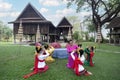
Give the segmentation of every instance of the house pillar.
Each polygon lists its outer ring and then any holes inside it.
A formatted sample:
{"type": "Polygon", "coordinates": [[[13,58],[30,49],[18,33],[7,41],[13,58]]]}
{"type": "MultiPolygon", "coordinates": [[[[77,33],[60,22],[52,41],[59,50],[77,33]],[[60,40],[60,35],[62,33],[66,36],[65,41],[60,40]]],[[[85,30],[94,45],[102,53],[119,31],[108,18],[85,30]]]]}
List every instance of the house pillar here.
{"type": "Polygon", "coordinates": [[[120,44],[120,37],[119,39],[119,46],[120,44]]]}
{"type": "Polygon", "coordinates": [[[47,35],[47,41],[49,44],[49,32],[47,35]]]}
{"type": "Polygon", "coordinates": [[[111,35],[109,35],[109,43],[111,43],[111,35]]]}
{"type": "Polygon", "coordinates": [[[36,38],[36,34],[35,37],[35,44],[37,42],[36,38]]]}
{"type": "Polygon", "coordinates": [[[116,35],[114,35],[114,44],[116,44],[116,35]]]}
{"type": "MultiPolygon", "coordinates": [[[[109,42],[111,45],[111,33],[110,35],[109,33],[109,42]]],[[[113,32],[112,31],[112,29],[110,29],[110,33],[113,32]]]]}
{"type": "Polygon", "coordinates": [[[16,42],[16,35],[14,33],[14,45],[16,42]]]}

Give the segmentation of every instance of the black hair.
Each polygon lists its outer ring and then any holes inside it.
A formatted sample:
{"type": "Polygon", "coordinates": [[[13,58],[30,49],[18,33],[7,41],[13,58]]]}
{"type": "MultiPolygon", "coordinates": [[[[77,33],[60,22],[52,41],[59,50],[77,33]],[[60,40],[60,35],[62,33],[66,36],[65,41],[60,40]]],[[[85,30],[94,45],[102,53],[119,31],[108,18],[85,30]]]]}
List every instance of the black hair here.
{"type": "Polygon", "coordinates": [[[74,41],[71,39],[67,41],[69,42],[68,43],[70,43],[70,41],[74,41]]]}
{"type": "Polygon", "coordinates": [[[84,50],[80,49],[82,50],[79,50],[80,54],[80,58],[83,54],[84,52],[84,50]]]}
{"type": "Polygon", "coordinates": [[[49,45],[47,44],[43,46],[45,47],[43,48],[48,49],[49,47],[49,45]]]}
{"type": "Polygon", "coordinates": [[[43,48],[38,49],[38,47],[35,47],[37,53],[39,53],[42,49],[43,48]]]}
{"type": "Polygon", "coordinates": [[[93,51],[94,51],[94,47],[92,45],[90,49],[93,51]]]}
{"type": "Polygon", "coordinates": [[[82,44],[78,44],[78,47],[82,47],[82,44]]]}

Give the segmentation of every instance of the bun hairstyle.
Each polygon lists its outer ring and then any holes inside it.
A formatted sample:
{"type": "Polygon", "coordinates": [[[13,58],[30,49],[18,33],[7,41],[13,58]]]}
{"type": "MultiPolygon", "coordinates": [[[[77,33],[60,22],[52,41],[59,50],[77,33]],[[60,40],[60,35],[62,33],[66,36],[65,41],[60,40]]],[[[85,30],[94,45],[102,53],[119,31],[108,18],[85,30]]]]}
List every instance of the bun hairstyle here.
{"type": "Polygon", "coordinates": [[[67,41],[69,42],[68,43],[70,43],[70,41],[74,41],[71,39],[67,41]]]}
{"type": "Polygon", "coordinates": [[[77,53],[80,54],[80,58],[83,54],[84,52],[84,50],[80,48],[77,48],[77,53]]]}
{"type": "Polygon", "coordinates": [[[82,44],[78,44],[78,47],[82,47],[82,44]]]}
{"type": "Polygon", "coordinates": [[[92,46],[89,48],[93,51],[94,51],[94,47],[92,46]]]}
{"type": "Polygon", "coordinates": [[[43,46],[45,47],[43,48],[48,49],[49,47],[49,45],[47,44],[43,46]]]}
{"type": "Polygon", "coordinates": [[[81,49],[80,51],[79,49],[80,54],[80,58],[83,54],[85,52],[81,49]]]}
{"type": "Polygon", "coordinates": [[[43,49],[40,47],[41,48],[37,47],[35,48],[37,53],[41,53],[39,52],[43,49]]]}
{"type": "Polygon", "coordinates": [[[41,45],[42,46],[40,43],[35,43],[36,48],[35,46],[35,48],[37,53],[39,53],[42,49],[41,45]]]}

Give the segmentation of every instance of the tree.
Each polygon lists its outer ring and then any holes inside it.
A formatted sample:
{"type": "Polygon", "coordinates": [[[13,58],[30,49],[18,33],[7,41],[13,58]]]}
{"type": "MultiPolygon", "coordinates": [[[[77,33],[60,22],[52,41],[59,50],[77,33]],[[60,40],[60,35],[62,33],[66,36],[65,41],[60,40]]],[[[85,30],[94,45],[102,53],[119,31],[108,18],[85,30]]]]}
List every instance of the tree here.
{"type": "Polygon", "coordinates": [[[12,38],[12,29],[10,28],[2,22],[0,20],[0,40],[4,39],[8,41],[11,36],[12,38]]]}
{"type": "Polygon", "coordinates": [[[102,35],[101,33],[101,29],[104,24],[111,21],[113,19],[117,16],[118,16],[118,15],[120,12],[120,0],[69,0],[68,4],[67,5],[68,7],[72,5],[72,4],[76,4],[77,6],[77,7],[76,11],[79,12],[81,11],[79,10],[83,10],[83,9],[88,11],[92,11],[92,20],[96,30],[97,34],[97,41],[99,42],[103,41],[102,35]]]}
{"type": "Polygon", "coordinates": [[[79,16],[68,16],[67,19],[69,20],[73,27],[72,32],[73,30],[73,33],[77,31],[80,35],[82,38],[82,32],[81,34],[82,29],[80,25],[80,21],[78,17],[79,16]]]}
{"type": "Polygon", "coordinates": [[[80,28],[80,23],[78,17],[79,16],[68,16],[67,19],[69,20],[73,27],[73,31],[80,31],[79,26],[80,28]]]}
{"type": "Polygon", "coordinates": [[[88,27],[87,28],[88,32],[94,34],[92,37],[95,39],[96,30],[93,24],[92,23],[88,23],[88,27]]]}
{"type": "Polygon", "coordinates": [[[68,18],[68,19],[71,23],[73,26],[78,20],[78,16],[70,16],[66,18],[68,18]]]}
{"type": "Polygon", "coordinates": [[[84,40],[87,41],[89,40],[89,33],[88,35],[89,32],[88,31],[84,31],[83,33],[84,37],[84,40]]]}
{"type": "Polygon", "coordinates": [[[77,43],[78,43],[80,39],[79,32],[77,31],[76,30],[73,34],[73,39],[75,39],[77,43]]]}
{"type": "Polygon", "coordinates": [[[8,43],[9,38],[12,37],[12,31],[9,27],[5,26],[4,29],[4,39],[7,40],[8,43]]]}
{"type": "Polygon", "coordinates": [[[4,22],[0,21],[0,42],[2,38],[2,36],[3,30],[2,32],[3,27],[3,23],[4,22]]]}
{"type": "Polygon", "coordinates": [[[89,23],[87,29],[89,33],[94,33],[95,32],[95,28],[94,25],[89,23]]]}

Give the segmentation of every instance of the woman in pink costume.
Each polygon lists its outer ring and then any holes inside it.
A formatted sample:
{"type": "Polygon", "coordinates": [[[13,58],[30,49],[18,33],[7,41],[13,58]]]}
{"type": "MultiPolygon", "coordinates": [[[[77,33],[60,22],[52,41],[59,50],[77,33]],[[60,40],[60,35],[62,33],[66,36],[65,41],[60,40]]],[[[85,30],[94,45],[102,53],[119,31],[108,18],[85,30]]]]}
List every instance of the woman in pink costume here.
{"type": "Polygon", "coordinates": [[[75,56],[77,57],[78,55],[76,52],[76,51],[78,47],[77,45],[73,44],[73,41],[71,40],[69,40],[69,42],[66,47],[67,48],[68,56],[68,60],[67,67],[69,68],[73,68],[74,62],[74,61],[71,56],[71,52],[75,51],[73,52],[75,52],[74,55],[75,56]]]}

